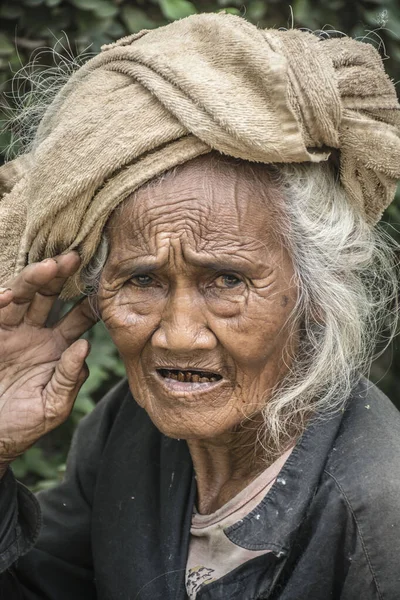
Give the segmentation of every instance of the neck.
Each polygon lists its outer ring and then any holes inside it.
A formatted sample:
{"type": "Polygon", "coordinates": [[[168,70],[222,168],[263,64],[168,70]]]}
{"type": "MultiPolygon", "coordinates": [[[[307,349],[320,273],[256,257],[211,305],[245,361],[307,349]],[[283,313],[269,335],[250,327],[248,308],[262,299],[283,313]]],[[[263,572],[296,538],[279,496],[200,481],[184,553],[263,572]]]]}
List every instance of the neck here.
{"type": "Polygon", "coordinates": [[[197,485],[197,509],[202,514],[208,514],[214,512],[236,495],[260,474],[268,465],[265,459],[265,453],[257,442],[257,427],[250,429],[241,428],[233,432],[223,434],[217,438],[197,440],[191,439],[187,440],[196,475],[197,485]]]}

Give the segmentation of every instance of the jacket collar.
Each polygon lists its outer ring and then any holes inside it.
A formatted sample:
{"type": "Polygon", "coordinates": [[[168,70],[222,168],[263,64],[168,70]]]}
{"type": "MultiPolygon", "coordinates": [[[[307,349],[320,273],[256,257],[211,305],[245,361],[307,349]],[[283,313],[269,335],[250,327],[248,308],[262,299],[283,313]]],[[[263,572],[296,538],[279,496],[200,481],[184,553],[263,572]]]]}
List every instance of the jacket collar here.
{"type": "Polygon", "coordinates": [[[270,550],[278,557],[283,557],[288,553],[300,524],[303,519],[308,506],[314,494],[343,417],[343,411],[330,416],[318,416],[311,421],[290,455],[271,488],[259,505],[240,521],[224,530],[228,538],[237,545],[250,550],[270,550]]]}

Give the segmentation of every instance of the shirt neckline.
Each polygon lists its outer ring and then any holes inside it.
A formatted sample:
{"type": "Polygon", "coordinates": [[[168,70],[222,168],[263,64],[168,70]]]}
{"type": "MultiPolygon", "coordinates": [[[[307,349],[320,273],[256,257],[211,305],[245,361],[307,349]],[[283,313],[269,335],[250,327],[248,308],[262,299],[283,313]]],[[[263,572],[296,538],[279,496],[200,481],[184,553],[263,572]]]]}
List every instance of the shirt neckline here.
{"type": "Polygon", "coordinates": [[[292,446],[286,451],[242,490],[221,507],[212,513],[208,514],[200,514],[195,505],[193,510],[192,525],[192,529],[202,529],[222,522],[241,510],[246,504],[250,504],[249,513],[252,508],[252,502],[265,488],[266,494],[293,450],[292,446]]]}

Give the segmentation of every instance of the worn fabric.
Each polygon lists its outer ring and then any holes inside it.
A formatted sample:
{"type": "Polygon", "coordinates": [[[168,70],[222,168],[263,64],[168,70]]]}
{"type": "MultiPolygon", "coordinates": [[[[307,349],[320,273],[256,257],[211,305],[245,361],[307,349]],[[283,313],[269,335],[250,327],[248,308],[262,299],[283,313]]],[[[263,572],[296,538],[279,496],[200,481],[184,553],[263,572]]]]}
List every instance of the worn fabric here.
{"type": "Polygon", "coordinates": [[[193,514],[190,535],[189,550],[186,571],[186,589],[189,600],[196,600],[198,592],[203,586],[215,581],[246,562],[269,552],[269,549],[257,550],[250,550],[232,542],[225,533],[225,529],[240,523],[243,519],[248,517],[252,511],[256,511],[255,518],[260,519],[261,515],[257,508],[274,483],[287,459],[291,455],[292,447],[279,457],[254,480],[234,497],[216,511],[210,514],[200,514],[195,507],[193,514]]]}
{"type": "MultiPolygon", "coordinates": [[[[39,127],[32,151],[0,172],[0,186],[4,194],[0,204],[0,284],[21,270],[28,260],[33,261],[75,248],[80,250],[83,268],[94,254],[107,219],[114,208],[139,186],[170,168],[212,150],[242,159],[264,163],[283,163],[327,160],[334,149],[339,165],[340,179],[352,204],[373,224],[393,198],[400,171],[399,106],[393,84],[385,72],[379,54],[371,45],[347,38],[325,39],[301,30],[261,30],[240,17],[227,14],[199,14],[151,31],[145,30],[108,46],[75,73],[50,105],[39,127]]],[[[79,272],[64,290],[64,296],[75,296],[81,289],[79,272]]]]}
{"type": "MultiPolygon", "coordinates": [[[[123,382],[109,394],[79,426],[71,448],[65,481],[57,487],[38,495],[43,522],[39,538],[36,533],[40,525],[39,508],[31,494],[16,484],[10,471],[0,486],[0,599],[12,600],[186,600],[185,577],[192,515],[196,494],[196,483],[186,441],[167,438],[155,428],[145,411],[136,404],[129,391],[127,383],[123,382]]],[[[271,551],[248,562],[200,590],[196,600],[396,600],[400,597],[400,572],[398,566],[400,551],[400,415],[388,399],[366,380],[362,380],[352,394],[344,411],[310,424],[288,458],[275,483],[254,511],[225,532],[232,542],[253,551],[267,549],[271,551]]]]}

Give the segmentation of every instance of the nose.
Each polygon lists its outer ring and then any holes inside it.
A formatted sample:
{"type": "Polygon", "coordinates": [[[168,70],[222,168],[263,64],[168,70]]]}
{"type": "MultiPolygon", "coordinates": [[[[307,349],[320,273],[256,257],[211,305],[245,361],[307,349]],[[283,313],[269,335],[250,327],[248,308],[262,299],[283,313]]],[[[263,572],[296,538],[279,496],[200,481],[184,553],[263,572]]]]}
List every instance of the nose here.
{"type": "Polygon", "coordinates": [[[156,348],[167,350],[178,353],[183,353],[192,352],[195,350],[213,350],[217,345],[217,340],[214,334],[208,327],[201,300],[196,293],[187,288],[182,289],[175,289],[168,300],[161,317],[160,324],[152,336],[152,346],[156,348]]]}

